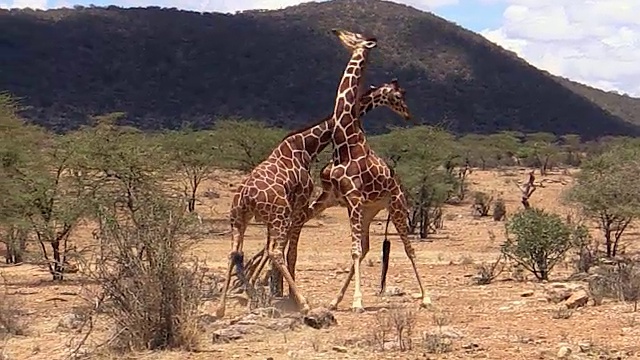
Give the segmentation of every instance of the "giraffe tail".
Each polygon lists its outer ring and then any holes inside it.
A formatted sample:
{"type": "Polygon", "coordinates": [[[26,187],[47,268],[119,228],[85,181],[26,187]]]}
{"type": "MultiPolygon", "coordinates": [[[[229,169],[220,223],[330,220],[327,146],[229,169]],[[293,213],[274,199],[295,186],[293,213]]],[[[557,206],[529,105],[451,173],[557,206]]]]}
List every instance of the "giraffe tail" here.
{"type": "Polygon", "coordinates": [[[386,278],[388,270],[389,265],[389,261],[390,249],[391,243],[388,238],[388,231],[391,213],[389,213],[387,219],[385,228],[384,239],[382,249],[382,267],[381,274],[380,291],[380,295],[384,294],[386,283],[386,278]]]}
{"type": "Polygon", "coordinates": [[[244,259],[244,257],[242,253],[237,252],[232,255],[232,259],[231,260],[236,270],[236,272],[237,276],[241,283],[242,284],[244,285],[246,290],[248,290],[249,286],[245,272],[244,259]]]}

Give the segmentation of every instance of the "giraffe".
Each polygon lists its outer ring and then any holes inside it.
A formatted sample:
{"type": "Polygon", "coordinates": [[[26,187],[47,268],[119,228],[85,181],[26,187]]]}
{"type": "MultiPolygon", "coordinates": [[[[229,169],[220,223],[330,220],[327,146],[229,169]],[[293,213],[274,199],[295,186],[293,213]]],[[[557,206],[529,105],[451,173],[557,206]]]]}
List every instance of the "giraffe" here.
{"type": "MultiPolygon", "coordinates": [[[[370,111],[378,107],[388,107],[407,121],[412,119],[405,101],[405,95],[406,91],[400,87],[397,80],[393,79],[390,83],[386,83],[379,86],[371,85],[367,92],[362,95],[360,99],[360,117],[364,116],[370,111]]],[[[287,255],[287,268],[295,280],[295,266],[297,258],[297,244],[303,225],[311,219],[308,215],[307,217],[293,226],[288,246],[287,255]]],[[[254,284],[258,279],[268,259],[263,248],[260,252],[255,255],[247,264],[246,268],[246,272],[251,284],[254,284]]],[[[274,279],[278,284],[277,288],[281,291],[282,289],[283,278],[277,274],[273,274],[277,277],[274,279]]],[[[282,293],[274,293],[275,296],[282,296],[282,293]]],[[[239,281],[235,286],[238,287],[242,285],[239,281]]]]}
{"type": "Polygon", "coordinates": [[[385,162],[370,149],[359,120],[349,124],[339,124],[334,139],[341,140],[334,143],[333,161],[325,166],[321,172],[321,181],[323,192],[310,206],[311,217],[315,217],[336,201],[347,207],[350,220],[352,240],[352,263],[349,273],[336,298],[330,303],[329,308],[335,310],[342,299],[352,278],[355,273],[355,286],[352,306],[352,310],[356,312],[364,311],[360,286],[360,263],[369,250],[369,229],[371,221],[385,207],[403,243],[405,252],[410,261],[420,289],[422,300],[421,306],[427,307],[431,304],[430,296],[425,292],[415,262],[415,252],[408,238],[408,211],[406,199],[399,180],[385,162]]]}
{"type": "Polygon", "coordinates": [[[220,318],[224,316],[226,304],[226,297],[234,264],[238,269],[238,275],[242,276],[243,248],[244,236],[248,222],[254,217],[267,225],[267,245],[273,236],[274,247],[266,246],[267,257],[288,283],[291,295],[299,305],[301,313],[307,313],[310,309],[307,301],[298,289],[291,274],[284,265],[284,256],[283,252],[291,233],[292,225],[304,220],[310,210],[309,203],[313,188],[313,184],[310,173],[311,162],[321,150],[334,140],[336,124],[352,113],[357,116],[359,110],[358,105],[360,82],[369,51],[377,46],[377,39],[338,29],[332,29],[332,33],[337,36],[352,54],[339,83],[333,112],[331,116],[315,125],[289,134],[266,160],[253,169],[234,196],[230,212],[230,222],[232,230],[232,246],[221,302],[215,314],[220,318]]]}

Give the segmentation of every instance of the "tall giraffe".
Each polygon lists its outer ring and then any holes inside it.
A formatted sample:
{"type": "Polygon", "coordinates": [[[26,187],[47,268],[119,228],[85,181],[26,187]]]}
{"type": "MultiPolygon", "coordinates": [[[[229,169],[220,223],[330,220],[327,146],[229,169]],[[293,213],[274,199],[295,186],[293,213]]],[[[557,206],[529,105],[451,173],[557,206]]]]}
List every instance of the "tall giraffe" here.
{"type": "Polygon", "coordinates": [[[233,199],[230,214],[230,221],[232,229],[232,249],[229,256],[229,263],[221,302],[215,314],[219,317],[224,317],[227,293],[234,264],[241,271],[243,259],[242,250],[245,230],[252,217],[267,224],[267,245],[273,238],[274,246],[266,246],[267,256],[288,283],[290,292],[298,304],[302,313],[309,312],[309,305],[296,286],[293,278],[284,264],[284,249],[291,235],[292,224],[305,220],[310,210],[309,203],[313,188],[310,172],[311,163],[318,153],[331,142],[336,133],[335,126],[344,119],[344,113],[358,115],[359,110],[358,105],[360,82],[369,51],[377,46],[377,40],[334,28],[332,31],[352,53],[339,83],[333,112],[331,116],[315,125],[292,133],[273,151],[269,157],[255,168],[245,180],[233,199]]]}
{"type": "MultiPolygon", "coordinates": [[[[362,117],[372,110],[378,107],[387,107],[407,120],[411,118],[408,108],[405,101],[405,90],[399,86],[397,80],[393,79],[390,83],[386,83],[377,87],[372,85],[367,92],[362,95],[360,99],[360,117],[362,117]]],[[[305,219],[301,219],[293,226],[288,246],[287,255],[287,268],[295,280],[295,266],[297,258],[297,245],[303,225],[312,217],[307,216],[305,219]]],[[[255,255],[247,264],[246,269],[246,276],[250,279],[250,283],[253,284],[259,279],[260,274],[268,259],[263,248],[260,252],[255,255]]],[[[283,278],[277,272],[273,280],[276,281],[278,290],[282,291],[283,278]]],[[[235,285],[235,289],[243,285],[239,280],[235,285]]],[[[282,296],[282,293],[274,293],[275,296],[282,296]]]]}
{"type": "Polygon", "coordinates": [[[380,157],[370,149],[360,123],[357,121],[347,125],[339,124],[337,131],[343,132],[340,136],[336,134],[333,139],[344,139],[342,143],[334,143],[333,161],[321,170],[321,180],[323,192],[310,207],[311,217],[315,217],[336,200],[347,207],[350,220],[352,240],[352,266],[337,296],[330,304],[330,309],[335,309],[342,299],[355,273],[355,285],[352,308],[356,312],[363,312],[360,271],[360,263],[369,250],[369,230],[371,221],[381,210],[386,208],[395,227],[403,243],[405,252],[410,261],[420,289],[423,307],[431,304],[430,296],[425,292],[415,262],[415,252],[408,238],[408,212],[406,199],[397,177],[380,157]]]}

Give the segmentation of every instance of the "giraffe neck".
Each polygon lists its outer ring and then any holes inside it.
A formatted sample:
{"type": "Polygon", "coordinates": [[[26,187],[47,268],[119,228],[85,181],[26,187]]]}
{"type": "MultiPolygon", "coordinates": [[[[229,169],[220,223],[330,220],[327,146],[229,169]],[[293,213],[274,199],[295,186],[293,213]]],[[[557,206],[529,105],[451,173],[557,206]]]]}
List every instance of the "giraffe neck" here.
{"type": "Polygon", "coordinates": [[[388,105],[384,98],[379,89],[373,91],[369,91],[361,96],[359,104],[360,113],[359,114],[359,118],[361,118],[365,115],[370,111],[378,107],[388,105]]]}
{"type": "MultiPolygon", "coordinates": [[[[281,159],[289,157],[303,167],[308,168],[311,161],[315,159],[320,152],[326,148],[331,141],[331,137],[335,124],[330,117],[310,127],[292,133],[285,138],[274,153],[276,157],[281,159]]],[[[359,104],[360,116],[364,116],[370,111],[378,107],[388,105],[380,88],[379,88],[367,92],[361,96],[359,104]]]]}
{"type": "Polygon", "coordinates": [[[363,48],[359,48],[354,51],[350,60],[345,70],[339,86],[334,108],[333,118],[335,119],[335,127],[333,137],[334,148],[333,159],[335,164],[350,162],[352,158],[362,156],[368,154],[368,147],[364,133],[361,128],[359,117],[361,112],[360,107],[360,100],[362,79],[366,66],[368,50],[363,48]]]}
{"type": "Polygon", "coordinates": [[[333,118],[327,118],[317,124],[287,136],[272,153],[272,157],[285,162],[287,166],[292,167],[310,168],[310,164],[317,156],[331,141],[331,137],[333,126],[333,118]],[[290,166],[287,163],[291,162],[290,166]]]}

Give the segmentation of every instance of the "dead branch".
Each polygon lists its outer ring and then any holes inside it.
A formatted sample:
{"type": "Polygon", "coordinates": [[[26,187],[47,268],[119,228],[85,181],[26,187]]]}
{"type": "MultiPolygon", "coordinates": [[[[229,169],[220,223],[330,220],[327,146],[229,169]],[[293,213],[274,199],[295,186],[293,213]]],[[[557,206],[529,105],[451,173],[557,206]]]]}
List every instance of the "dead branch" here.
{"type": "Polygon", "coordinates": [[[520,186],[517,182],[514,182],[521,192],[522,193],[521,202],[525,209],[529,209],[530,205],[529,200],[531,196],[537,188],[534,183],[535,179],[534,171],[533,170],[529,172],[528,182],[524,186],[520,186]]]}

